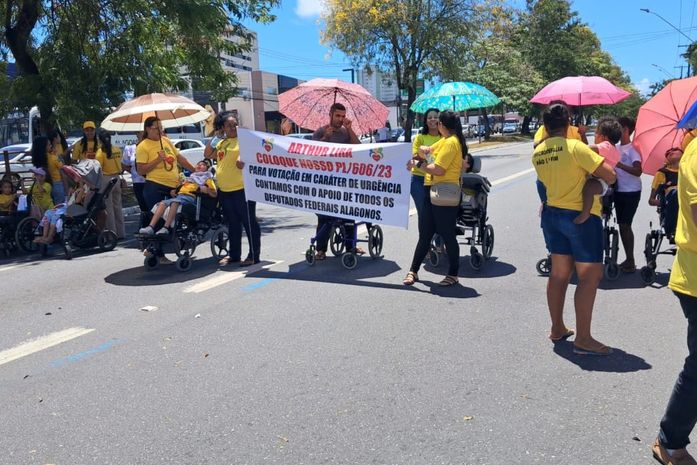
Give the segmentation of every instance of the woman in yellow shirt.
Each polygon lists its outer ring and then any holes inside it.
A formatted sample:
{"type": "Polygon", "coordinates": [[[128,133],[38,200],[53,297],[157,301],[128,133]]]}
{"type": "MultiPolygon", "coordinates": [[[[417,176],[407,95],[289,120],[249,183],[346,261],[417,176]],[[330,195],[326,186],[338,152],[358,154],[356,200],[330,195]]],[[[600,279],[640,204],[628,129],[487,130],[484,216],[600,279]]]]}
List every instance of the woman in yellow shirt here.
{"type": "Polygon", "coordinates": [[[92,121],[85,121],[83,124],[83,137],[75,143],[72,152],[72,159],[74,162],[78,162],[84,159],[94,159],[99,146],[98,147],[99,142],[96,136],[96,124],[92,121]]]}
{"type": "Polygon", "coordinates": [[[163,132],[160,120],[155,117],[148,117],[144,123],[145,136],[136,149],[136,160],[137,172],[146,179],[143,193],[148,209],[152,209],[157,203],[170,197],[170,191],[178,186],[180,179],[179,164],[191,172],[195,172],[195,167],[184,157],[177,150],[168,138],[162,136],[163,132]]]}
{"type": "Polygon", "coordinates": [[[459,208],[460,178],[464,160],[469,156],[460,120],[459,115],[451,111],[446,111],[439,114],[438,130],[442,138],[432,146],[419,148],[418,159],[412,159],[409,164],[426,172],[425,183],[427,194],[426,207],[418,219],[419,237],[410,269],[403,281],[404,285],[412,285],[418,281],[418,271],[429,250],[431,240],[435,232],[440,235],[447,251],[449,263],[448,275],[439,283],[442,287],[458,284],[459,260],[459,247],[456,237],[456,222],[459,208]],[[449,206],[434,205],[431,200],[433,186],[439,184],[449,185],[456,192],[457,204],[449,206]],[[432,161],[425,160],[428,155],[432,155],[432,161]]]}
{"type": "MultiPolygon", "coordinates": [[[[104,129],[100,129],[98,133],[99,145],[96,155],[96,159],[102,167],[103,185],[115,178],[119,178],[123,171],[122,163],[122,151],[116,146],[112,145],[110,133],[104,129]]],[[[117,181],[106,200],[106,210],[107,218],[105,227],[115,233],[120,240],[125,237],[125,230],[122,206],[122,187],[119,179],[117,181]]]]}
{"type": "Polygon", "coordinates": [[[50,132],[48,137],[51,143],[51,147],[47,155],[47,168],[48,176],[52,184],[52,196],[53,202],[57,205],[66,201],[66,183],[61,173],[61,168],[64,164],[63,154],[67,151],[67,143],[60,130],[55,130],[50,132]]]}
{"type": "Polygon", "coordinates": [[[206,154],[206,158],[217,159],[216,177],[219,191],[218,195],[224,216],[228,224],[229,248],[229,255],[221,259],[219,265],[224,266],[238,262],[240,267],[260,263],[260,240],[261,234],[260,227],[256,219],[256,202],[246,200],[244,186],[242,169],[245,165],[239,159],[240,152],[237,134],[237,120],[231,112],[223,112],[216,116],[214,124],[215,129],[224,131],[225,138],[217,144],[216,150],[206,154]],[[242,226],[246,230],[249,244],[249,252],[245,260],[241,261],[242,226]]]}
{"type": "MultiPolygon", "coordinates": [[[[431,146],[442,138],[438,129],[439,113],[439,109],[432,108],[427,110],[424,115],[422,128],[419,133],[414,139],[412,146],[412,153],[414,157],[418,157],[419,148],[423,146],[431,146]]],[[[410,193],[415,205],[417,212],[417,218],[421,215],[426,205],[426,199],[427,193],[424,183],[426,173],[418,168],[411,168],[412,175],[410,193]]]]}

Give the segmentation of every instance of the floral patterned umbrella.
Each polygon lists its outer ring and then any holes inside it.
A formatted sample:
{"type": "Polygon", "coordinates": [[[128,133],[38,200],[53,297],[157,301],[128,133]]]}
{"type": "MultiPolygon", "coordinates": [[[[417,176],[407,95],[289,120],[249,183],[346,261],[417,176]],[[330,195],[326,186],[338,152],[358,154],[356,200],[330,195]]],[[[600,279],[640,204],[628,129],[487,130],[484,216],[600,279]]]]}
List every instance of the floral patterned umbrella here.
{"type": "Polygon", "coordinates": [[[424,113],[431,108],[436,108],[441,111],[450,110],[458,112],[473,109],[492,107],[500,102],[499,98],[490,91],[481,85],[469,82],[450,82],[441,84],[430,89],[417,98],[411,106],[411,110],[417,113],[424,113]]]}
{"type": "Polygon", "coordinates": [[[313,131],[329,123],[330,106],[335,103],[341,103],[347,108],[347,117],[352,120],[352,125],[356,134],[366,134],[384,126],[389,116],[389,110],[366,90],[362,86],[335,79],[325,79],[317,78],[301,84],[294,88],[279,95],[279,111],[293,121],[299,126],[313,131]]]}

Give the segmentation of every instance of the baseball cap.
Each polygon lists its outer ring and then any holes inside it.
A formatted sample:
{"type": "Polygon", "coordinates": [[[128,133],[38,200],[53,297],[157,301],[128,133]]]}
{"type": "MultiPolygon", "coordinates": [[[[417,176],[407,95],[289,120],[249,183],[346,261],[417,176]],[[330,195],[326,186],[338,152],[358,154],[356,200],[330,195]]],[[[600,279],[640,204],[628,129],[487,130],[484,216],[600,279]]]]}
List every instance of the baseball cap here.
{"type": "Polygon", "coordinates": [[[91,121],[85,121],[83,124],[83,129],[92,128],[96,129],[96,125],[95,122],[91,121]]]}
{"type": "Polygon", "coordinates": [[[39,175],[46,176],[46,172],[43,168],[39,167],[33,167],[29,169],[32,172],[39,175]]]}

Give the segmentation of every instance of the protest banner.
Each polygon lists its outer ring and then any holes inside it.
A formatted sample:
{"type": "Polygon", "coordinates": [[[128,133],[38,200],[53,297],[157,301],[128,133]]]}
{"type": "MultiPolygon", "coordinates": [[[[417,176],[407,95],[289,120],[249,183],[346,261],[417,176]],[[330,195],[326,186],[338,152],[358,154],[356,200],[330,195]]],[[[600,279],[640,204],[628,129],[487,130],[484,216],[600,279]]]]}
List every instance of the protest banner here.
{"type": "Polygon", "coordinates": [[[394,143],[349,145],[329,143],[288,137],[243,129],[239,128],[238,133],[241,160],[245,163],[243,171],[246,199],[277,206],[360,221],[407,228],[408,220],[411,174],[405,167],[411,156],[411,145],[394,143]]]}

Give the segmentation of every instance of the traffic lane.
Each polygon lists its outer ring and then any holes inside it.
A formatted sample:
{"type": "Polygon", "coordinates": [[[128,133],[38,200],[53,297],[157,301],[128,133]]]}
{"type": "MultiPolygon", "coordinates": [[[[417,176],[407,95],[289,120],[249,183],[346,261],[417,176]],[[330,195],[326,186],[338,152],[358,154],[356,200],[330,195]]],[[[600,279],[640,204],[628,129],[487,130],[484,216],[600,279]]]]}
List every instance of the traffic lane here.
{"type": "MultiPolygon", "coordinates": [[[[448,306],[433,303],[433,295],[407,290],[398,290],[403,271],[397,271],[385,279],[398,285],[386,289],[353,281],[353,286],[335,286],[321,282],[321,277],[336,273],[349,283],[352,277],[334,261],[328,261],[323,268],[307,268],[306,276],[277,280],[252,292],[253,302],[235,298],[245,317],[226,324],[222,321],[236,312],[222,312],[218,301],[214,301],[210,310],[216,326],[205,332],[206,337],[220,333],[219,327],[232,328],[232,337],[242,345],[224,355],[242,368],[242,379],[262,381],[243,386],[242,392],[257,394],[248,399],[242,395],[239,405],[230,406],[223,418],[237,418],[235,412],[242,412],[238,429],[246,448],[239,453],[244,457],[257,457],[258,450],[275,449],[267,441],[266,432],[298,429],[298,425],[314,425],[307,437],[323,439],[315,446],[300,432],[298,438],[289,435],[301,455],[321,454],[332,444],[340,455],[360,461],[368,456],[366,451],[390,439],[405,422],[415,430],[414,437],[404,437],[451,457],[477,457],[477,445],[496,444],[522,431],[532,431],[531,417],[544,424],[559,425],[564,433],[555,438],[576,450],[588,435],[587,424],[605,423],[593,413],[589,418],[576,412],[572,399],[589,397],[573,388],[561,389],[552,380],[566,376],[577,381],[579,367],[556,355],[539,365],[538,354],[552,354],[544,335],[548,324],[544,301],[544,280],[535,276],[534,267],[517,269],[531,284],[506,283],[507,277],[469,277],[465,284],[478,288],[480,296],[462,304],[454,299],[448,306]],[[362,390],[357,387],[348,399],[356,412],[346,425],[321,408],[346,391],[357,378],[373,379],[362,390]],[[308,360],[322,386],[326,386],[325,394],[312,397],[314,384],[306,385],[307,365],[289,364],[285,373],[279,360],[292,360],[295,353],[300,361],[308,360]],[[468,411],[466,437],[453,430],[452,411],[458,411],[457,396],[474,400],[458,409],[468,411]],[[531,316],[522,308],[522,320],[509,312],[513,303],[526,301],[538,311],[531,316]],[[414,386],[405,385],[389,368],[400,362],[408,380],[418,380],[414,386]],[[444,436],[475,445],[465,449],[441,446],[444,436]],[[432,417],[444,413],[442,422],[421,424],[418,406],[423,406],[423,415],[432,417]],[[277,388],[291,396],[258,408],[259,399],[278,399],[277,388]],[[526,347],[526,342],[508,334],[532,334],[533,347],[526,347]],[[429,390],[422,380],[429,380],[453,397],[429,390]],[[564,402],[564,406],[540,407],[540,399],[564,402]],[[309,406],[320,405],[319,412],[310,418],[302,416],[309,406]],[[331,297],[331,305],[310,298],[317,294],[331,297]],[[507,409],[523,409],[526,416],[504,414],[507,409]],[[529,290],[536,285],[539,291],[535,301],[531,302],[529,290]],[[348,440],[338,443],[333,439],[337,431],[348,440]],[[534,380],[550,382],[541,392],[534,380]],[[527,386],[522,394],[505,386],[527,386]],[[403,395],[405,386],[413,388],[413,397],[403,395]],[[365,445],[359,450],[348,450],[350,444],[365,445]],[[376,401],[372,392],[383,392],[384,396],[376,401]],[[275,384],[278,379],[289,380],[279,387],[275,384]],[[317,351],[327,356],[317,362],[317,351]],[[433,365],[435,374],[423,369],[433,365]],[[385,400],[402,397],[404,402],[385,400]],[[335,371],[345,368],[345,377],[335,371]],[[280,420],[277,412],[287,412],[280,420]]],[[[529,217],[535,215],[535,193],[532,185],[521,181],[518,187],[492,193],[492,218],[509,216],[513,225],[529,224],[529,217]],[[505,209],[519,206],[522,198],[527,209],[505,209]],[[528,189],[525,197],[521,195],[520,188],[528,189]]],[[[508,227],[499,232],[498,255],[514,263],[516,249],[529,241],[536,251],[541,244],[539,231],[508,227]]],[[[395,261],[408,263],[411,247],[396,246],[415,239],[395,228],[394,241],[386,242],[386,257],[396,256],[395,261]]],[[[157,419],[165,415],[184,429],[203,423],[204,418],[168,415],[159,410],[147,414],[157,419]]],[[[565,451],[527,437],[533,456],[561,454],[565,451]]],[[[402,457],[418,453],[399,441],[393,449],[383,447],[385,457],[402,457]]],[[[581,378],[580,387],[604,395],[596,380],[581,378]]],[[[218,449],[226,445],[212,430],[200,433],[218,449]]],[[[191,347],[186,328],[174,324],[183,331],[173,339],[186,341],[185,347],[191,347]]],[[[522,443],[515,443],[509,458],[520,457],[522,443]]],[[[605,409],[616,413],[617,401],[605,409]]],[[[164,442],[182,439],[167,434],[164,442]]],[[[370,261],[363,262],[359,270],[373,266],[370,261]]],[[[603,317],[596,315],[596,329],[600,326],[603,317]]],[[[212,344],[216,352],[228,346],[212,344]]],[[[630,451],[641,454],[639,444],[630,451]]],[[[602,400],[593,398],[589,406],[602,400]]],[[[273,456],[278,461],[287,456],[273,456]]]]}

